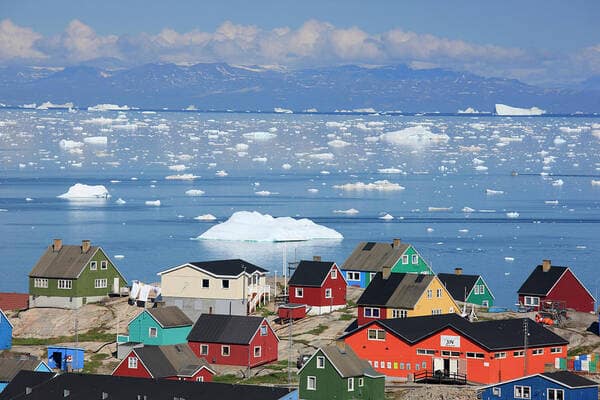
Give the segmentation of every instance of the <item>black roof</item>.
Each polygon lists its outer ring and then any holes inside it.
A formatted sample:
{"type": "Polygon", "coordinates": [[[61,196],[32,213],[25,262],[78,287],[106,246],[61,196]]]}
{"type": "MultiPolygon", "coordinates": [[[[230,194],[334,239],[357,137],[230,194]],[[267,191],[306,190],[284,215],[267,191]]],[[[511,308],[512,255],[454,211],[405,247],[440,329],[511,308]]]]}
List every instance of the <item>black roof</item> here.
{"type": "Polygon", "coordinates": [[[314,261],[310,261],[302,260],[298,265],[288,283],[287,285],[316,287],[320,287],[326,278],[333,265],[335,264],[334,262],[314,261]]]}
{"type": "Polygon", "coordinates": [[[450,273],[438,273],[437,276],[453,298],[458,301],[465,301],[466,296],[468,296],[473,287],[478,279],[479,279],[479,275],[469,275],[450,273]]]}
{"type": "Polygon", "coordinates": [[[6,400],[15,398],[20,395],[24,394],[26,386],[32,388],[42,384],[51,379],[56,374],[48,372],[40,372],[25,370],[20,370],[0,394],[0,400],[6,400]]]}
{"type": "Polygon", "coordinates": [[[228,276],[237,276],[244,272],[251,274],[257,271],[260,272],[268,272],[267,270],[241,259],[230,259],[226,260],[221,260],[198,262],[190,262],[189,264],[202,269],[215,275],[228,276]]]}
{"type": "Polygon", "coordinates": [[[554,372],[549,372],[540,374],[565,385],[572,388],[580,387],[597,386],[599,385],[599,383],[586,378],[568,371],[558,371],[554,372]]]}
{"type": "Polygon", "coordinates": [[[263,317],[253,316],[224,315],[214,314],[202,314],[195,323],[187,338],[188,341],[208,343],[239,344],[249,344],[251,339],[258,329],[264,319],[263,317]]]}
{"type": "MultiPolygon", "coordinates": [[[[379,323],[393,333],[409,343],[416,343],[445,328],[452,328],[490,351],[506,350],[524,348],[524,321],[528,320],[528,347],[536,347],[556,345],[567,345],[568,341],[530,319],[516,319],[494,320],[479,322],[471,322],[455,314],[444,314],[440,315],[382,320],[367,324],[379,323]]],[[[363,326],[343,336],[351,335],[363,326]]]]}
{"type": "Polygon", "coordinates": [[[145,310],[164,328],[168,328],[177,327],[190,326],[194,323],[189,318],[179,307],[175,306],[164,306],[166,307],[152,308],[145,310]]]}
{"type": "Polygon", "coordinates": [[[182,375],[191,370],[194,372],[203,367],[205,367],[212,371],[209,365],[204,358],[198,358],[186,343],[181,344],[161,346],[146,346],[132,349],[154,378],[164,378],[182,375]]]}
{"type": "Polygon", "coordinates": [[[110,400],[129,400],[141,398],[156,400],[172,400],[176,398],[203,400],[211,400],[215,399],[224,400],[276,400],[286,395],[291,391],[285,388],[251,385],[243,385],[209,382],[193,382],[112,376],[108,375],[82,374],[67,373],[58,375],[44,383],[20,372],[0,395],[0,400],[65,400],[65,390],[69,391],[67,399],[78,400],[101,399],[104,392],[110,400]],[[33,389],[29,395],[25,395],[26,386],[33,389]]]}
{"type": "Polygon", "coordinates": [[[569,268],[564,266],[556,266],[552,265],[548,272],[543,272],[542,265],[538,265],[532,272],[519,289],[518,292],[519,295],[528,295],[545,296],[565,272],[569,268]]]}
{"type": "Polygon", "coordinates": [[[369,284],[357,301],[358,306],[382,306],[407,309],[413,309],[435,276],[430,274],[398,273],[390,273],[389,277],[384,280],[382,272],[378,272],[374,276],[369,284]]]}

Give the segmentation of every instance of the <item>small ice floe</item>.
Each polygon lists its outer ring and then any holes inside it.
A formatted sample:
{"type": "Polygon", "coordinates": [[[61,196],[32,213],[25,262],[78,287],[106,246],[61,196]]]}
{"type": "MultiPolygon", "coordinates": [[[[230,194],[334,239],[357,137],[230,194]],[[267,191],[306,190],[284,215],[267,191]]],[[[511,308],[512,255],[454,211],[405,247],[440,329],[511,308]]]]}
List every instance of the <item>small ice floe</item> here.
{"type": "Polygon", "coordinates": [[[108,138],[105,136],[96,136],[92,137],[87,137],[83,139],[83,140],[85,144],[101,146],[106,146],[108,142],[108,138]]]}
{"type": "Polygon", "coordinates": [[[253,160],[251,161],[256,162],[260,162],[265,163],[269,160],[268,159],[267,157],[256,157],[251,159],[253,160]]]}
{"type": "Polygon", "coordinates": [[[330,172],[326,170],[324,170],[320,171],[320,174],[323,175],[329,175],[330,173],[330,172]]]}
{"type": "Polygon", "coordinates": [[[520,214],[517,212],[507,212],[506,214],[507,218],[518,218],[520,214]]]}
{"type": "Polygon", "coordinates": [[[470,231],[467,229],[459,229],[458,232],[461,233],[467,233],[470,231]]]}
{"type": "Polygon", "coordinates": [[[586,249],[587,249],[587,246],[583,245],[577,245],[576,248],[577,249],[581,250],[586,249]]]}
{"type": "Polygon", "coordinates": [[[188,196],[202,196],[205,192],[199,189],[190,189],[185,192],[185,194],[188,196]]]}
{"type": "Polygon", "coordinates": [[[282,169],[287,170],[291,169],[293,167],[290,164],[286,163],[282,165],[282,169]]]}
{"type": "Polygon", "coordinates": [[[378,172],[382,174],[398,174],[402,173],[402,170],[395,168],[391,167],[393,168],[386,168],[378,169],[378,172]]]}
{"type": "Polygon", "coordinates": [[[434,232],[434,229],[430,227],[429,227],[425,229],[427,230],[426,231],[429,233],[434,232]]]}
{"type": "Polygon", "coordinates": [[[318,193],[319,191],[319,189],[314,188],[310,188],[306,190],[310,193],[318,193]]]}
{"type": "Polygon", "coordinates": [[[147,200],[149,201],[145,201],[145,205],[148,206],[161,206],[161,201],[159,200],[147,200]]]}
{"type": "Polygon", "coordinates": [[[559,136],[556,136],[553,141],[554,144],[557,145],[561,145],[567,142],[566,141],[566,140],[559,136]]]}
{"type": "Polygon", "coordinates": [[[473,164],[477,165],[481,165],[485,163],[485,161],[478,158],[475,158],[472,160],[473,164]]]}
{"type": "Polygon", "coordinates": [[[59,143],[60,148],[68,151],[83,147],[84,143],[82,142],[70,140],[62,139],[59,143]]]}
{"type": "Polygon", "coordinates": [[[558,205],[559,203],[559,201],[557,200],[547,200],[543,202],[545,203],[543,204],[552,205],[558,205]]]}
{"type": "Polygon", "coordinates": [[[120,180],[110,180],[110,183],[114,183],[112,184],[116,183],[120,183],[122,181],[120,180]]]}
{"type": "Polygon", "coordinates": [[[336,189],[339,189],[347,191],[396,191],[403,190],[406,188],[396,183],[390,182],[386,180],[380,180],[370,183],[357,182],[355,183],[349,183],[341,185],[336,185],[332,186],[336,189]]]}
{"type": "Polygon", "coordinates": [[[194,220],[207,221],[213,221],[217,219],[214,215],[210,214],[202,214],[204,215],[200,215],[193,218],[194,220]]]}
{"type": "Polygon", "coordinates": [[[181,219],[185,218],[185,216],[181,214],[178,214],[176,217],[180,219],[181,219]]]}
{"type": "Polygon", "coordinates": [[[437,142],[445,142],[449,140],[449,136],[445,134],[436,134],[431,132],[428,127],[421,125],[413,126],[397,131],[385,133],[379,136],[380,140],[397,146],[424,147],[437,142]]]}
{"type": "Polygon", "coordinates": [[[475,209],[471,208],[467,206],[466,206],[464,207],[463,207],[461,211],[465,213],[471,213],[475,212],[475,209]]]}
{"type": "Polygon", "coordinates": [[[272,195],[273,193],[267,190],[261,190],[263,191],[259,191],[255,192],[255,195],[260,196],[264,196],[264,197],[272,195]]]}
{"type": "Polygon", "coordinates": [[[254,132],[244,133],[242,136],[247,139],[260,140],[268,140],[277,137],[277,135],[273,133],[269,132],[268,132],[256,131],[258,132],[254,132]]]}
{"type": "Polygon", "coordinates": [[[120,254],[119,254],[112,256],[116,259],[121,259],[125,258],[125,256],[120,254]]]}
{"type": "Polygon", "coordinates": [[[172,165],[167,168],[172,171],[181,172],[187,169],[187,166],[186,166],[182,164],[178,164],[176,165],[172,165]]]}
{"type": "Polygon", "coordinates": [[[594,186],[600,186],[600,180],[591,180],[591,185],[594,186]]]}
{"type": "Polygon", "coordinates": [[[382,216],[378,217],[380,219],[387,221],[393,220],[394,218],[395,217],[388,213],[387,213],[382,216]]]}
{"type": "Polygon", "coordinates": [[[504,260],[507,262],[512,262],[514,261],[514,257],[504,257],[504,260]]]}
{"type": "Polygon", "coordinates": [[[561,179],[557,179],[552,182],[552,186],[559,187],[564,185],[564,181],[561,179]]]}
{"type": "Polygon", "coordinates": [[[317,153],[315,154],[311,154],[310,153],[309,158],[318,160],[329,161],[334,159],[334,155],[331,153],[317,153]]]}
{"type": "Polygon", "coordinates": [[[344,210],[334,210],[333,212],[337,214],[355,215],[359,213],[359,210],[352,208],[344,210]]]}
{"type": "Polygon", "coordinates": [[[8,212],[8,209],[6,209],[2,208],[1,210],[0,208],[0,212],[8,212]]]}
{"type": "Polygon", "coordinates": [[[337,139],[327,142],[328,146],[335,148],[342,148],[348,146],[352,145],[351,144],[343,140],[337,139]]]}
{"type": "Polygon", "coordinates": [[[499,190],[487,189],[486,188],[485,193],[488,195],[499,195],[504,194],[504,191],[499,190]]]}
{"type": "Polygon", "coordinates": [[[29,202],[33,201],[33,198],[27,197],[26,196],[25,201],[29,202]]]}
{"type": "Polygon", "coordinates": [[[476,167],[475,165],[475,170],[480,171],[487,171],[488,169],[488,167],[483,165],[477,165],[476,167]]]}
{"type": "Polygon", "coordinates": [[[228,176],[228,173],[224,170],[220,170],[215,173],[215,176],[220,177],[224,177],[228,176]]]}
{"type": "Polygon", "coordinates": [[[452,211],[453,207],[428,207],[428,211],[431,212],[443,212],[452,211]]]}
{"type": "Polygon", "coordinates": [[[506,276],[510,275],[510,272],[504,272],[505,277],[506,276]]]}
{"type": "Polygon", "coordinates": [[[121,205],[126,204],[126,201],[119,197],[115,202],[116,204],[121,205]]]}
{"type": "Polygon", "coordinates": [[[165,177],[166,180],[193,180],[199,178],[199,176],[194,175],[190,173],[186,174],[182,174],[170,175],[165,177]]]}
{"type": "Polygon", "coordinates": [[[120,105],[110,104],[96,104],[98,105],[88,107],[87,110],[90,111],[126,111],[130,109],[127,105],[119,106],[120,105]]]}
{"type": "Polygon", "coordinates": [[[67,192],[57,196],[58,198],[69,199],[105,199],[110,197],[108,190],[102,185],[89,185],[78,183],[69,188],[67,192]]]}

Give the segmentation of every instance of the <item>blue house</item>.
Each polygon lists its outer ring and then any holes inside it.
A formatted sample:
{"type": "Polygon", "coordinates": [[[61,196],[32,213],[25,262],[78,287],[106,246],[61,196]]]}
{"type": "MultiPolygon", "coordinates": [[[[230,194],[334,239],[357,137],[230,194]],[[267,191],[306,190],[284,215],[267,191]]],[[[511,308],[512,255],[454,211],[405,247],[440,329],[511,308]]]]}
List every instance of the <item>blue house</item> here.
{"type": "Polygon", "coordinates": [[[49,346],[47,349],[48,356],[47,361],[48,366],[52,369],[58,369],[62,371],[73,371],[82,370],[84,366],[84,349],[80,348],[56,346],[49,346]]]}
{"type": "Polygon", "coordinates": [[[2,310],[0,308],[0,350],[9,350],[12,346],[12,336],[13,326],[2,310]]]}
{"type": "Polygon", "coordinates": [[[128,328],[129,336],[120,335],[118,338],[118,343],[130,342],[135,343],[142,343],[145,345],[170,345],[186,343],[188,335],[192,329],[193,323],[179,307],[175,306],[168,306],[158,308],[146,309],[141,313],[130,321],[128,328]]]}
{"type": "Polygon", "coordinates": [[[4,389],[21,370],[41,372],[52,372],[48,365],[44,362],[34,358],[21,358],[17,359],[5,358],[0,358],[0,391],[1,393],[4,389]]]}
{"type": "Polygon", "coordinates": [[[484,387],[480,392],[482,400],[510,400],[514,399],[547,400],[598,400],[598,383],[568,371],[558,371],[556,372],[536,374],[484,387]]]}

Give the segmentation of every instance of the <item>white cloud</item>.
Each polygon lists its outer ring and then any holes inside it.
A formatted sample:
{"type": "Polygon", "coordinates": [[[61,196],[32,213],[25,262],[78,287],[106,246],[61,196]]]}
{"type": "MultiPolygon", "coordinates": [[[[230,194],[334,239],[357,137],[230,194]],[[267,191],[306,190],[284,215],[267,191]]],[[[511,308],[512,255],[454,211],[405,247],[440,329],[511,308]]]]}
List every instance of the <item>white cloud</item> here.
{"type": "Polygon", "coordinates": [[[35,42],[42,38],[42,35],[33,31],[32,29],[15,25],[10,19],[0,20],[0,61],[4,61],[16,59],[40,59],[46,56],[42,53],[35,48],[35,42]]]}

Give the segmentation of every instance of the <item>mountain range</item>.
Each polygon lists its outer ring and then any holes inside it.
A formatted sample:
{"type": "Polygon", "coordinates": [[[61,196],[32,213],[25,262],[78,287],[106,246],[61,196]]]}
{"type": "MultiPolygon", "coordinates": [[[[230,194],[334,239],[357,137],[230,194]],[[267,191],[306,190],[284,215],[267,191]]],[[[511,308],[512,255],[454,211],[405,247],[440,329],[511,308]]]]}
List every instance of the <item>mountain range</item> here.
{"type": "Polygon", "coordinates": [[[185,66],[173,64],[148,64],[130,68],[116,67],[108,59],[97,62],[63,68],[54,68],[11,66],[0,67],[0,103],[12,106],[49,101],[56,104],[71,102],[80,107],[109,103],[149,109],[183,109],[191,105],[201,110],[270,111],[277,107],[296,111],[313,110],[328,112],[340,110],[373,109],[379,111],[426,112],[454,113],[469,107],[484,112],[491,112],[497,102],[518,107],[539,107],[550,113],[600,113],[600,78],[592,79],[581,87],[568,89],[563,88],[551,89],[532,86],[513,79],[483,77],[475,74],[441,69],[413,69],[403,65],[371,67],[353,65],[293,70],[255,66],[237,66],[221,63],[208,63],[185,66]]]}

